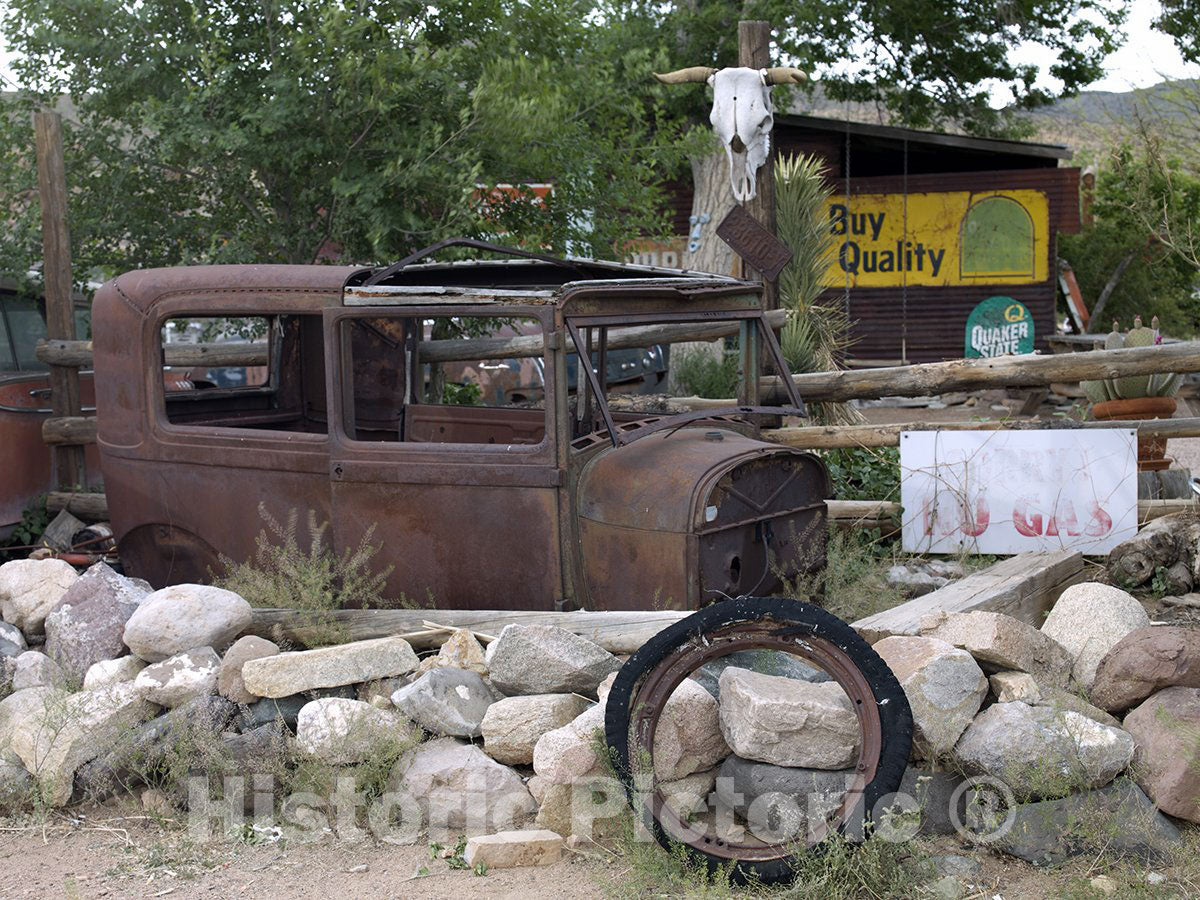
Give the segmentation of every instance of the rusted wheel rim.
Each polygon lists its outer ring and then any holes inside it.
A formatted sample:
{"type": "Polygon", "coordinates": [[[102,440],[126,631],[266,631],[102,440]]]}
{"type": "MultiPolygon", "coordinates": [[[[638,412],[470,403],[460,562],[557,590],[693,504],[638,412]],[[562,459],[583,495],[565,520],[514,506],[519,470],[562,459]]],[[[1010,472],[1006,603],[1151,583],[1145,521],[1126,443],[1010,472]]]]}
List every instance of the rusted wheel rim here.
{"type": "MultiPolygon", "coordinates": [[[[856,711],[861,734],[860,749],[852,781],[835,816],[810,826],[811,846],[823,842],[833,830],[841,830],[852,818],[865,787],[875,778],[882,748],[882,725],[875,695],[867,679],[846,651],[825,638],[814,636],[801,626],[764,619],[757,622],[731,625],[697,636],[669,655],[642,679],[630,701],[631,764],[641,747],[650,751],[646,769],[653,777],[653,748],[655,732],[665,705],[677,687],[695,670],[713,660],[744,650],[775,650],[795,655],[823,669],[847,694],[856,711]]],[[[702,852],[732,861],[762,861],[778,859],[795,851],[792,844],[737,843],[706,834],[699,836],[678,818],[655,782],[653,791],[644,792],[643,807],[671,836],[702,852]]],[[[636,781],[644,777],[640,771],[633,774],[636,781]]]]}

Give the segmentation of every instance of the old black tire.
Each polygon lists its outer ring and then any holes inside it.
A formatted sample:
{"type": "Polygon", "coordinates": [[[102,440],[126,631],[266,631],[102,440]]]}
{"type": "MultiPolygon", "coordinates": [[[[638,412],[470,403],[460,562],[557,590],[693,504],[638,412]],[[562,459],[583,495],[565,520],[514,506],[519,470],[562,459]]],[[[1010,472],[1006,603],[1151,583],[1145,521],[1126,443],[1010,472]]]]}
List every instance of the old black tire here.
{"type": "MultiPolygon", "coordinates": [[[[855,813],[859,821],[843,820],[837,830],[845,835],[859,835],[878,801],[899,789],[911,752],[913,722],[910,706],[894,674],[880,656],[847,623],[819,607],[786,598],[741,597],[711,605],[660,632],[638,650],[620,669],[607,700],[605,734],[617,772],[633,808],[663,848],[678,846],[646,806],[637,804],[630,761],[630,714],[641,682],[671,654],[694,637],[731,625],[755,623],[766,619],[828,641],[843,651],[864,676],[875,698],[882,728],[882,745],[875,776],[866,786],[855,813]]],[[[791,881],[795,873],[793,849],[781,844],[779,857],[767,860],[740,860],[733,864],[731,876],[737,882],[755,881],[765,884],[791,881]]],[[[706,864],[711,872],[729,864],[727,860],[685,843],[689,856],[706,864]]],[[[820,852],[819,844],[807,852],[820,852]]]]}

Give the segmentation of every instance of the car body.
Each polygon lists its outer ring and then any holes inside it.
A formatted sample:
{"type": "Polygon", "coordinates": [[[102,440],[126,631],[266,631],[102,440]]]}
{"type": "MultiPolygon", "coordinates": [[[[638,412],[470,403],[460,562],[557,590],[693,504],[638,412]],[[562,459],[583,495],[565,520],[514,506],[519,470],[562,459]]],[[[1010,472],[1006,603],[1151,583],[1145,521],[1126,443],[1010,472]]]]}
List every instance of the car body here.
{"type": "Polygon", "coordinates": [[[676,414],[622,412],[607,403],[608,347],[665,345],[664,330],[704,327],[739,334],[744,357],[753,363],[760,348],[787,372],[763,313],[760,285],[719,276],[584,260],[540,258],[403,265],[378,270],[316,266],[224,266],[145,270],[123,275],[100,288],[93,307],[99,443],[112,521],[126,570],[157,585],[212,578],[222,557],[247,559],[263,526],[259,506],[281,521],[293,510],[330,522],[329,536],[339,553],[359,546],[367,533],[381,547],[375,563],[392,567],[386,590],[391,602],[480,609],[694,609],[727,594],[765,592],[823,565],[828,476],[819,458],[758,439],[756,421],[764,413],[800,411],[789,377],[792,406],[781,410],[754,407],[758,379],[749,379],[741,408],[676,414]],[[266,334],[241,364],[268,364],[265,382],[253,387],[175,389],[162,378],[164,326],[205,317],[266,317],[266,334]],[[447,405],[431,394],[435,368],[481,359],[535,359],[545,377],[543,406],[447,405]],[[431,326],[461,325],[475,317],[473,333],[498,320],[522,322],[520,335],[433,340],[431,326]],[[568,387],[568,359],[598,357],[581,393],[568,387]]]}
{"type": "MultiPolygon", "coordinates": [[[[52,413],[49,402],[50,386],[46,366],[38,361],[36,355],[37,342],[46,337],[46,322],[37,300],[19,292],[14,284],[0,281],[0,473],[0,539],[7,537],[22,518],[24,510],[53,488],[52,456],[42,437],[42,424],[52,413]]],[[[80,396],[84,409],[90,412],[92,407],[92,375],[85,371],[80,378],[80,396]]],[[[90,446],[85,454],[89,485],[99,482],[99,457],[90,446]]]]}

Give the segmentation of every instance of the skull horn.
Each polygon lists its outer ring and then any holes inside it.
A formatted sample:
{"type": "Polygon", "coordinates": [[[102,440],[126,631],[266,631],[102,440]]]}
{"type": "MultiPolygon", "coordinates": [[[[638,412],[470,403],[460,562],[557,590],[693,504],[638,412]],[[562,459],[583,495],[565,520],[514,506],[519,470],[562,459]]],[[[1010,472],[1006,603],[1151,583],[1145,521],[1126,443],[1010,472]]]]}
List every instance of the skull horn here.
{"type": "Polygon", "coordinates": [[[770,67],[765,70],[766,74],[766,84],[770,85],[796,83],[801,83],[807,80],[807,75],[802,70],[792,67],[770,67]]]}
{"type": "Polygon", "coordinates": [[[705,83],[717,70],[711,67],[695,66],[685,68],[664,74],[655,73],[655,78],[660,82],[666,84],[699,83],[705,83]]]}

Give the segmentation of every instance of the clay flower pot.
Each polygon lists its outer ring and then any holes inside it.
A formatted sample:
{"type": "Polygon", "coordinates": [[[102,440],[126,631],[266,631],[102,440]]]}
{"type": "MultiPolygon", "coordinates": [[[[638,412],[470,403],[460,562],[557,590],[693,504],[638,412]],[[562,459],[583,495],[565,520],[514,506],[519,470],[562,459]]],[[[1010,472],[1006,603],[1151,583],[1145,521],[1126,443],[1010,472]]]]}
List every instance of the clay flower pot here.
{"type": "MultiPolygon", "coordinates": [[[[1175,397],[1148,397],[1112,400],[1094,404],[1092,411],[1094,418],[1099,421],[1127,421],[1145,419],[1172,418],[1177,406],[1175,397]]],[[[1168,439],[1138,436],[1138,471],[1157,471],[1169,468],[1173,460],[1164,456],[1168,439]]]]}

